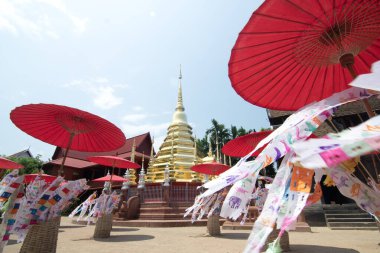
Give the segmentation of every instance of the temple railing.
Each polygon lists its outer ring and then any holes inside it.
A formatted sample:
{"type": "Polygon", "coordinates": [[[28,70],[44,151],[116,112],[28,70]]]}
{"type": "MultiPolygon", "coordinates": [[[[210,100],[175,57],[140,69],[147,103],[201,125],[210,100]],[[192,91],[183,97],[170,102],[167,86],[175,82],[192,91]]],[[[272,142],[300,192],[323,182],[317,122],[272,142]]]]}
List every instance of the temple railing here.
{"type": "Polygon", "coordinates": [[[129,188],[128,193],[128,198],[136,195],[139,193],[141,200],[146,203],[153,202],[159,202],[168,201],[172,203],[179,202],[193,202],[197,194],[197,187],[201,185],[201,183],[195,183],[175,182],[171,182],[170,186],[166,187],[159,183],[147,183],[143,189],[138,189],[136,185],[129,188]],[[168,191],[168,196],[169,196],[168,200],[165,200],[164,193],[165,190],[168,191]]]}

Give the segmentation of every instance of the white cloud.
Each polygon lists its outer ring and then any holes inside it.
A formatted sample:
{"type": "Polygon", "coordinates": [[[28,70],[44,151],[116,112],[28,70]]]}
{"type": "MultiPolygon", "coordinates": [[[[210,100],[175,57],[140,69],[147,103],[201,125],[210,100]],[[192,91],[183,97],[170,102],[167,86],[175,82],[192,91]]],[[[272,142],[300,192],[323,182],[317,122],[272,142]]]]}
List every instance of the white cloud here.
{"type": "Polygon", "coordinates": [[[169,126],[169,122],[163,123],[157,123],[153,122],[158,118],[161,119],[163,114],[157,115],[159,114],[148,114],[143,112],[143,108],[139,106],[135,106],[132,110],[140,112],[136,113],[127,114],[123,117],[121,121],[122,130],[126,133],[127,137],[135,136],[143,133],[150,132],[151,136],[154,137],[154,146],[157,151],[166,136],[167,129],[169,126]]]}
{"type": "Polygon", "coordinates": [[[136,106],[132,107],[132,110],[136,112],[139,112],[143,110],[143,107],[139,106],[136,106]]]}
{"type": "Polygon", "coordinates": [[[92,96],[93,104],[97,107],[105,110],[110,109],[123,103],[123,98],[115,95],[118,89],[123,89],[129,86],[125,84],[111,84],[107,78],[98,77],[93,79],[85,80],[74,80],[62,86],[64,87],[73,89],[80,90],[92,96]]]}
{"type": "Polygon", "coordinates": [[[57,40],[61,35],[57,32],[63,29],[57,26],[63,25],[67,26],[77,33],[83,33],[86,29],[88,19],[79,17],[75,15],[68,9],[63,1],[59,0],[18,0],[14,1],[6,0],[0,0],[0,30],[4,30],[16,35],[23,33],[36,38],[41,38],[46,36],[57,40]]]}
{"type": "Polygon", "coordinates": [[[147,118],[147,115],[146,114],[142,114],[138,113],[140,114],[130,114],[126,115],[123,117],[123,121],[132,122],[136,122],[141,121],[147,118]]]}

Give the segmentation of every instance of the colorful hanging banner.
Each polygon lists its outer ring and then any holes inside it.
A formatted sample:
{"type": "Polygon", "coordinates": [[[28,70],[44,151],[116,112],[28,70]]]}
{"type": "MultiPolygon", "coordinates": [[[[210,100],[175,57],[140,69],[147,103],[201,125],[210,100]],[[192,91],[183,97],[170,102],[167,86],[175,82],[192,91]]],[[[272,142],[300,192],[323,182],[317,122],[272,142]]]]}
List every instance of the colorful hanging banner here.
{"type": "Polygon", "coordinates": [[[309,168],[323,168],[334,167],[339,164],[352,158],[367,154],[373,151],[380,149],[380,116],[376,116],[357,126],[343,131],[337,134],[329,134],[321,139],[310,139],[306,141],[292,144],[292,147],[297,155],[297,156],[293,158],[292,162],[298,162],[303,166],[309,168]]]}

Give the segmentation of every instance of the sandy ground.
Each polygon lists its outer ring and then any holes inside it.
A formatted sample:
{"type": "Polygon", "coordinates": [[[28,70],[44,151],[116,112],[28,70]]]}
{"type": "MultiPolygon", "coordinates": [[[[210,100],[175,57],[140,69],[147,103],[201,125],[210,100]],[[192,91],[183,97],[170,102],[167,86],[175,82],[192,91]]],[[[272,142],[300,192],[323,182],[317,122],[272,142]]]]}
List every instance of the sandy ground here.
{"type": "MultiPolygon", "coordinates": [[[[247,239],[249,235],[249,231],[243,230],[222,230],[222,235],[219,237],[210,237],[205,235],[206,227],[155,228],[142,228],[114,227],[110,238],[107,239],[95,240],[91,238],[94,230],[94,226],[84,226],[72,224],[70,220],[66,218],[62,218],[58,242],[58,253],[69,252],[76,252],[90,253],[101,252],[107,253],[130,252],[137,253],[141,252],[148,253],[168,252],[201,253],[231,253],[242,252],[246,244],[247,239]]],[[[313,227],[311,232],[290,232],[290,242],[291,252],[298,253],[325,253],[329,252],[336,253],[380,253],[380,233],[377,231],[334,231],[324,227],[313,227]]],[[[17,244],[13,237],[5,248],[4,253],[14,253],[18,252],[22,244],[17,244]]]]}

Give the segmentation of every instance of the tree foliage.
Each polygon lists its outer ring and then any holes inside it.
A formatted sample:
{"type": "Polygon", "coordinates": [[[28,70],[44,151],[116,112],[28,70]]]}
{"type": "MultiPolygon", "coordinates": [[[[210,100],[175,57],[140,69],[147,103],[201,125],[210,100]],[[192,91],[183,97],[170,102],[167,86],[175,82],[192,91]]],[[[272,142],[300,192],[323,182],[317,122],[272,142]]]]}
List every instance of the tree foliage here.
{"type": "Polygon", "coordinates": [[[41,155],[37,155],[36,157],[20,157],[16,158],[10,157],[9,159],[13,161],[23,165],[25,167],[22,169],[20,169],[20,175],[25,174],[29,174],[38,173],[41,169],[44,162],[41,159],[41,155]]]}
{"type": "MultiPolygon", "coordinates": [[[[213,154],[216,155],[217,153],[216,148],[217,150],[217,142],[218,144],[218,149],[221,160],[223,162],[224,157],[220,150],[223,146],[225,144],[229,141],[236,138],[256,131],[255,129],[246,129],[241,126],[239,127],[232,125],[228,128],[223,124],[219,123],[216,119],[212,119],[210,128],[207,129],[203,138],[197,140],[197,148],[199,153],[204,156],[208,156],[207,155],[209,148],[209,144],[210,142],[213,154]]],[[[229,163],[229,160],[231,160],[231,163],[234,164],[240,159],[238,158],[234,158],[226,158],[226,163],[229,163]]]]}

